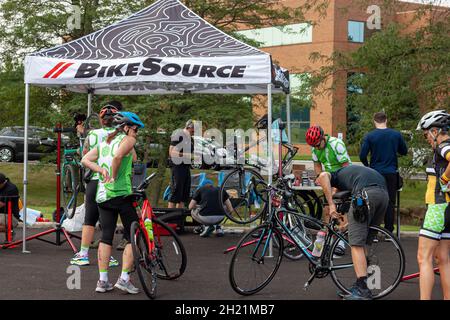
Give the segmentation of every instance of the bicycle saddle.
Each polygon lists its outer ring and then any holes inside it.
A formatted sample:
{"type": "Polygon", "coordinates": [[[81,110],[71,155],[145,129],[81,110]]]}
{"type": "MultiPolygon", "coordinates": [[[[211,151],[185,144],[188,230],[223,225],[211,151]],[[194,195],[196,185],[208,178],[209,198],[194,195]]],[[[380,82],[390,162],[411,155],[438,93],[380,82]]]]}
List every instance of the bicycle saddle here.
{"type": "Polygon", "coordinates": [[[336,192],[333,196],[333,200],[346,200],[350,198],[351,196],[351,191],[339,191],[341,192],[336,192]]]}

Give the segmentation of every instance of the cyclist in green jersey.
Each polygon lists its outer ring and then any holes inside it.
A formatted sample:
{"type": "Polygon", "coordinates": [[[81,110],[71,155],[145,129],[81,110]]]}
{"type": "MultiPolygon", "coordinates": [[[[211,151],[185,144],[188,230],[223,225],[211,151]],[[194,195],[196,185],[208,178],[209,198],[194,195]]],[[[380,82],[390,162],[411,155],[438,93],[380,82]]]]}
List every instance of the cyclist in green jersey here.
{"type": "MultiPolygon", "coordinates": [[[[95,226],[99,219],[99,213],[97,203],[95,199],[96,195],[99,176],[98,173],[94,173],[86,185],[85,200],[85,218],[82,230],[82,234],[81,247],[80,251],[75,254],[69,263],[74,265],[85,266],[90,264],[89,259],[89,247],[93,239],[95,231],[95,226]]],[[[108,135],[115,130],[112,126],[113,116],[122,109],[122,103],[115,101],[111,101],[101,108],[99,115],[103,128],[90,131],[87,136],[83,148],[83,156],[91,150],[98,147],[98,145],[106,139],[108,135]]],[[[110,259],[110,267],[118,266],[118,261],[112,257],[110,259]]]]}
{"type": "Polygon", "coordinates": [[[96,148],[91,150],[83,157],[82,164],[88,168],[100,174],[96,197],[102,224],[102,236],[98,251],[98,262],[100,278],[97,284],[96,292],[103,292],[111,291],[114,287],[133,295],[139,293],[139,289],[131,283],[129,275],[133,262],[133,256],[130,243],[126,245],[123,253],[122,272],[118,280],[114,286],[108,280],[108,272],[109,258],[111,254],[113,239],[119,214],[124,227],[124,237],[129,243],[130,239],[130,229],[132,222],[139,220],[133,204],[131,179],[132,175],[133,150],[136,143],[137,129],[145,127],[136,114],[129,112],[120,112],[115,115],[113,123],[116,129],[113,133],[109,134],[106,140],[96,148]]]}
{"type": "MultiPolygon", "coordinates": [[[[352,164],[344,142],[340,139],[333,137],[324,134],[324,130],[319,126],[316,125],[309,128],[306,133],[306,141],[312,148],[312,159],[314,163],[314,170],[317,178],[325,168],[325,172],[333,173],[342,168],[352,164]]],[[[348,224],[346,216],[342,216],[341,230],[345,229],[348,224]]],[[[330,217],[328,207],[325,207],[324,214],[325,212],[325,221],[328,221],[330,217]]],[[[316,180],[316,184],[319,184],[319,179],[316,180]]],[[[344,244],[343,243],[340,243],[340,247],[344,244]]]]}
{"type": "Polygon", "coordinates": [[[314,162],[314,170],[317,177],[322,171],[322,164],[326,172],[332,173],[343,167],[345,167],[352,164],[346,148],[345,144],[341,139],[325,135],[323,129],[319,126],[311,126],[306,133],[306,141],[312,148],[312,159],[314,162]]]}
{"type": "Polygon", "coordinates": [[[427,210],[423,224],[419,234],[418,252],[417,256],[420,272],[420,299],[430,301],[434,284],[433,258],[437,255],[444,300],[450,300],[450,262],[449,258],[450,248],[450,138],[449,132],[450,130],[450,115],[444,110],[436,110],[428,113],[424,115],[417,126],[417,130],[422,130],[427,141],[432,147],[434,151],[432,167],[427,170],[428,180],[426,196],[427,210]]]}

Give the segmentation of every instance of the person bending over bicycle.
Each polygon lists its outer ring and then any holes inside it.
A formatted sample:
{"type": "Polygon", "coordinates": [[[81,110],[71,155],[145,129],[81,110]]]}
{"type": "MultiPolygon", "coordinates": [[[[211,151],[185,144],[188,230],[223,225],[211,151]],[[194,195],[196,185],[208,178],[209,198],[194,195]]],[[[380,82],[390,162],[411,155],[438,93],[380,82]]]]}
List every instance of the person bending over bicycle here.
{"type": "Polygon", "coordinates": [[[352,205],[348,213],[348,234],[350,247],[357,280],[350,290],[351,294],[343,296],[346,300],[367,300],[372,298],[372,294],[370,290],[367,286],[367,263],[365,251],[365,246],[371,243],[371,239],[369,233],[369,226],[373,225],[379,226],[383,220],[389,203],[389,199],[384,177],[373,169],[361,166],[352,165],[347,167],[342,168],[332,173],[327,172],[323,172],[319,175],[318,179],[329,205],[331,218],[339,219],[341,215],[338,212],[332,198],[332,187],[336,188],[340,191],[351,191],[352,197],[352,205]]]}
{"type": "Polygon", "coordinates": [[[100,175],[96,197],[99,209],[100,220],[102,224],[102,236],[98,251],[98,261],[100,277],[95,291],[103,293],[111,290],[115,287],[123,291],[133,294],[139,293],[139,289],[131,283],[129,273],[133,263],[133,257],[131,245],[127,244],[123,253],[122,272],[114,287],[108,280],[108,267],[111,254],[113,239],[119,214],[124,227],[124,238],[130,243],[130,229],[131,224],[139,219],[133,205],[132,192],[132,171],[133,149],[136,143],[137,132],[139,128],[144,128],[144,125],[136,114],[129,112],[120,112],[115,114],[113,124],[116,130],[109,134],[106,140],[97,147],[88,152],[82,159],[82,164],[100,175]]]}
{"type": "Polygon", "coordinates": [[[450,116],[445,110],[439,110],[430,112],[424,115],[417,126],[417,130],[423,130],[424,137],[434,150],[433,162],[431,170],[427,171],[428,177],[426,196],[427,210],[423,224],[419,234],[418,252],[417,256],[420,272],[420,299],[425,300],[430,300],[434,283],[433,256],[437,255],[444,300],[450,300],[450,265],[449,261],[450,243],[450,140],[449,132],[450,116]]]}
{"type": "MultiPolygon", "coordinates": [[[[89,179],[86,185],[85,200],[85,218],[82,233],[81,248],[79,252],[74,255],[69,264],[82,266],[89,265],[89,247],[93,239],[95,231],[95,226],[99,219],[99,212],[96,200],[95,201],[99,177],[99,173],[91,173],[89,179]]],[[[117,101],[111,101],[104,105],[100,110],[99,115],[103,128],[89,131],[83,146],[83,156],[93,149],[97,148],[107,137],[110,133],[114,132],[113,123],[114,115],[122,110],[122,104],[117,101]]],[[[111,267],[118,266],[118,261],[111,256],[109,266],[111,267]]]]}
{"type": "Polygon", "coordinates": [[[202,224],[202,232],[200,232],[200,237],[208,237],[215,230],[216,235],[220,237],[224,235],[224,233],[219,223],[224,219],[225,215],[224,209],[229,211],[227,212],[232,212],[234,210],[229,198],[228,193],[225,192],[224,197],[224,201],[219,202],[220,192],[220,188],[214,186],[212,180],[206,180],[203,186],[196,191],[188,207],[194,220],[202,224]],[[219,206],[222,202],[224,203],[224,207],[219,206]]]}

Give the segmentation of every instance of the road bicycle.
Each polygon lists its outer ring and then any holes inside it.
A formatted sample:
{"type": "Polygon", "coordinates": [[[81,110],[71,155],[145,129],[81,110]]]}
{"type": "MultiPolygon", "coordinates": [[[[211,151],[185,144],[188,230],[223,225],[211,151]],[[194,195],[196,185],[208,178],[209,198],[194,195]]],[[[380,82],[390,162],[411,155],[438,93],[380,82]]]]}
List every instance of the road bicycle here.
{"type": "Polygon", "coordinates": [[[75,214],[77,206],[84,202],[84,196],[86,184],[85,179],[90,173],[90,171],[85,169],[81,164],[81,160],[83,153],[84,142],[90,130],[101,127],[101,122],[98,114],[94,113],[84,120],[83,127],[84,129],[82,134],[78,135],[75,128],[71,132],[77,135],[77,144],[69,143],[64,146],[62,167],[61,174],[61,181],[63,206],[64,212],[63,219],[71,219],[75,214]]]}
{"type": "MultiPolygon", "coordinates": [[[[282,208],[283,197],[290,197],[288,190],[267,186],[264,181],[260,181],[265,187],[272,200],[272,209],[266,221],[244,235],[237,245],[232,257],[229,269],[229,281],[234,291],[242,295],[252,295],[262,290],[274,277],[282,261],[284,248],[283,237],[288,237],[308,260],[310,276],[304,286],[305,290],[309,287],[315,278],[322,278],[331,275],[333,281],[340,291],[341,297],[349,293],[355,279],[355,275],[351,255],[351,248],[348,242],[348,231],[340,232],[337,220],[333,219],[327,224],[310,216],[282,208]],[[327,231],[320,256],[313,255],[314,244],[319,230],[327,231]],[[295,221],[296,228],[288,227],[282,219],[288,213],[295,221]]],[[[405,258],[403,250],[397,238],[390,232],[383,228],[376,226],[370,226],[368,240],[365,249],[368,268],[368,285],[375,300],[386,296],[396,288],[402,279],[405,268],[405,258]]],[[[339,192],[332,196],[339,212],[347,213],[351,204],[351,192],[339,192]]]]}
{"type": "Polygon", "coordinates": [[[150,182],[156,175],[156,172],[149,176],[138,186],[133,194],[136,200],[135,204],[140,220],[132,223],[131,228],[131,242],[135,268],[144,291],[150,299],[156,299],[157,279],[173,280],[178,278],[184,273],[187,262],[187,257],[185,249],[180,239],[173,229],[154,215],[152,208],[145,193],[145,189],[149,186],[150,182]]]}

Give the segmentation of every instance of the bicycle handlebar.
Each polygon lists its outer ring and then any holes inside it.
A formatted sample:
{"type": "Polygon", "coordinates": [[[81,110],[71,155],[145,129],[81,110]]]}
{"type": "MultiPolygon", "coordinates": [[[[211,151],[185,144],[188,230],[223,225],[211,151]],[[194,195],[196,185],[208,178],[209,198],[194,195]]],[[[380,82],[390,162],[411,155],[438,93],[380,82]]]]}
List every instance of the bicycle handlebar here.
{"type": "Polygon", "coordinates": [[[154,173],[153,173],[149,176],[137,187],[137,191],[142,191],[146,189],[149,185],[151,181],[157,174],[156,172],[154,173]]]}

